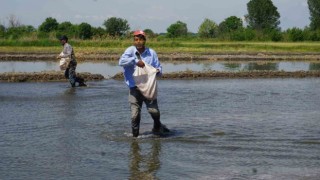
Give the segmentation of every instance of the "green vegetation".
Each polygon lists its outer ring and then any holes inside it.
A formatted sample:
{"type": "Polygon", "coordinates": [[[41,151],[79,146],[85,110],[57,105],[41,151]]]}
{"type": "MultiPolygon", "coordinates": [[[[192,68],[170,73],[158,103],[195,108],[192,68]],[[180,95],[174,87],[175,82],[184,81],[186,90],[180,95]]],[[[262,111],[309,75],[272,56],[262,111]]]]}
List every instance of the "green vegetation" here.
{"type": "Polygon", "coordinates": [[[173,38],[182,37],[186,37],[188,35],[188,31],[187,24],[181,21],[177,21],[176,23],[170,25],[167,29],[167,37],[173,38]]]}
{"type": "Polygon", "coordinates": [[[243,29],[243,21],[239,18],[235,16],[230,16],[230,17],[225,19],[224,21],[220,23],[219,28],[219,32],[223,34],[224,33],[228,33],[236,31],[243,29]]]}
{"type": "MultiPolygon", "coordinates": [[[[199,27],[198,32],[194,33],[188,31],[187,24],[181,21],[178,21],[168,26],[167,32],[158,34],[150,29],[145,29],[148,38],[158,39],[156,41],[167,40],[170,38],[178,39],[176,40],[170,39],[170,41],[178,41],[182,38],[192,41],[205,41],[209,40],[214,42],[227,41],[238,41],[267,42],[271,41],[278,42],[291,42],[314,41],[320,41],[320,0],[308,0],[308,5],[310,12],[310,18],[311,22],[309,27],[301,28],[293,27],[286,30],[281,30],[279,26],[281,17],[276,7],[271,0],[250,0],[247,4],[248,14],[245,15],[245,21],[249,25],[245,27],[242,19],[235,16],[231,16],[224,19],[221,23],[217,23],[206,17],[199,27]]],[[[41,39],[41,43],[47,39],[57,38],[62,35],[66,35],[71,39],[106,40],[112,39],[121,40],[131,37],[132,33],[129,22],[125,19],[114,17],[109,18],[102,23],[103,27],[93,27],[89,24],[84,22],[79,24],[73,24],[67,21],[59,23],[56,19],[49,17],[37,28],[26,25],[22,25],[16,17],[12,14],[9,18],[8,28],[0,24],[0,40],[9,41],[14,40],[19,41],[26,38],[41,39]]],[[[49,46],[45,42],[44,45],[49,46]]]]}
{"type": "Polygon", "coordinates": [[[128,23],[127,20],[120,18],[112,17],[110,18],[104,22],[104,26],[106,27],[106,32],[108,35],[115,36],[122,36],[126,34],[126,33],[130,28],[128,23]]]}
{"type": "Polygon", "coordinates": [[[217,26],[215,22],[209,19],[205,19],[201,25],[199,27],[198,33],[199,37],[204,38],[213,38],[217,37],[217,26]]]}
{"type": "MultiPolygon", "coordinates": [[[[318,52],[320,48],[320,29],[319,21],[320,17],[320,5],[319,0],[308,0],[311,24],[303,29],[294,27],[283,31],[279,28],[280,20],[280,15],[271,0],[250,0],[247,4],[248,15],[245,15],[248,26],[246,28],[241,18],[234,16],[228,17],[219,24],[205,17],[203,22],[199,27],[197,33],[188,32],[187,24],[181,21],[178,21],[168,26],[167,32],[158,34],[149,29],[145,29],[147,36],[148,46],[152,47],[160,53],[203,53],[207,54],[214,53],[245,53],[250,52],[267,53],[282,52],[286,53],[299,52],[318,52]]],[[[92,27],[89,23],[73,24],[70,22],[59,22],[55,19],[49,16],[37,29],[31,26],[21,24],[14,15],[9,17],[9,27],[0,24],[0,52],[57,52],[60,48],[58,38],[62,35],[67,35],[72,45],[79,51],[87,53],[121,53],[124,49],[132,44],[132,33],[128,21],[122,18],[112,17],[103,22],[104,28],[100,27],[92,27]]]]}
{"type": "Polygon", "coordinates": [[[311,19],[310,27],[313,31],[314,30],[320,29],[320,1],[318,0],[308,0],[308,5],[310,13],[310,21],[311,19]]]}
{"type": "MultiPolygon", "coordinates": [[[[155,38],[147,40],[147,46],[151,47],[159,53],[193,53],[197,54],[232,53],[311,53],[319,52],[320,47],[320,43],[312,42],[216,42],[209,39],[206,40],[202,39],[192,39],[184,38],[176,39],[164,38],[160,39],[155,38]]],[[[53,38],[51,39],[23,39],[18,41],[14,40],[0,40],[0,52],[12,52],[49,53],[56,53],[61,50],[61,48],[58,40],[53,38]]],[[[116,39],[94,40],[71,39],[70,42],[75,48],[76,52],[89,53],[122,53],[128,46],[132,45],[132,38],[126,39],[116,39]]]]}
{"type": "Polygon", "coordinates": [[[279,29],[278,25],[280,24],[280,15],[277,10],[277,7],[274,6],[271,0],[250,0],[247,5],[248,13],[246,16],[247,21],[250,27],[259,31],[265,31],[279,29]]]}

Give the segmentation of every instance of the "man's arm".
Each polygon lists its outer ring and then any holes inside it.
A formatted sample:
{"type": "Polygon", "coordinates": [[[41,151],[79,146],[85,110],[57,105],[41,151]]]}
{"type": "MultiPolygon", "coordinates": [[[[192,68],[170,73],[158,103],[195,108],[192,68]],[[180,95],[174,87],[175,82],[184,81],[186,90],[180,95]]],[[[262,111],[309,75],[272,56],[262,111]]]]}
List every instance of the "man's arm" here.
{"type": "Polygon", "coordinates": [[[153,59],[152,66],[156,68],[158,71],[158,75],[162,75],[162,67],[159,60],[157,55],[155,51],[153,51],[152,55],[153,53],[153,59]]]}
{"type": "Polygon", "coordinates": [[[124,67],[128,66],[132,66],[138,63],[139,61],[139,60],[133,52],[134,52],[134,49],[132,48],[128,48],[122,55],[119,60],[119,65],[124,67]]]}

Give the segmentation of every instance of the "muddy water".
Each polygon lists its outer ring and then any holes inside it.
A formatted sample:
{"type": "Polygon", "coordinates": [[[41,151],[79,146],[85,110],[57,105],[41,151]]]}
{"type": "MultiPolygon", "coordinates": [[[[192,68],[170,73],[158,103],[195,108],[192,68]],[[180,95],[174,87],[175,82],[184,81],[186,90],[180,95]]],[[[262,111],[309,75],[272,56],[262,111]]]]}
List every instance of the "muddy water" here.
{"type": "Polygon", "coordinates": [[[248,79],[226,80],[173,80],[159,81],[159,103],[162,120],[173,132],[165,137],[155,137],[150,133],[152,122],[144,107],[142,113],[141,135],[137,140],[130,137],[129,107],[127,101],[128,92],[123,82],[112,80],[97,82],[89,82],[89,87],[70,89],[67,83],[0,83],[0,113],[1,117],[0,136],[0,179],[196,179],[318,179],[320,175],[320,79],[248,79]]]}
{"type": "MultiPolygon", "coordinates": [[[[175,63],[163,62],[162,64],[164,71],[168,73],[172,72],[189,70],[198,71],[212,70],[219,71],[224,71],[233,72],[242,71],[255,70],[294,71],[299,71],[320,70],[320,62],[257,62],[242,62],[238,63],[226,62],[211,62],[201,61],[196,63],[184,62],[175,63]]],[[[56,71],[60,70],[56,62],[43,62],[39,61],[33,62],[9,61],[7,62],[0,62],[0,73],[5,72],[37,72],[54,70],[56,71]]],[[[82,62],[84,63],[79,63],[77,68],[78,72],[85,72],[96,73],[101,74],[106,77],[112,77],[117,73],[122,71],[122,68],[118,66],[117,62],[82,62]]]]}

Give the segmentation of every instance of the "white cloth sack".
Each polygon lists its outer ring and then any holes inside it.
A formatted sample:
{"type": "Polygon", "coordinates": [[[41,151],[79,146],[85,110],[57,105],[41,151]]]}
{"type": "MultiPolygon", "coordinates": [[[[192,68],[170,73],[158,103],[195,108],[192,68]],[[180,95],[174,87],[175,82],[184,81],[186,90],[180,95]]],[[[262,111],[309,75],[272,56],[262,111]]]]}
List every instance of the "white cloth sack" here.
{"type": "MultiPolygon", "coordinates": [[[[66,58],[61,58],[59,64],[60,70],[66,70],[70,62],[70,58],[68,57],[66,58]]],[[[62,52],[61,51],[60,56],[63,56],[65,54],[62,52]]]]}
{"type": "Polygon", "coordinates": [[[145,66],[142,68],[141,68],[137,66],[133,74],[133,77],[135,81],[135,83],[138,89],[146,99],[151,100],[153,100],[157,98],[157,83],[156,79],[157,69],[150,65],[146,63],[145,62],[145,66]]]}

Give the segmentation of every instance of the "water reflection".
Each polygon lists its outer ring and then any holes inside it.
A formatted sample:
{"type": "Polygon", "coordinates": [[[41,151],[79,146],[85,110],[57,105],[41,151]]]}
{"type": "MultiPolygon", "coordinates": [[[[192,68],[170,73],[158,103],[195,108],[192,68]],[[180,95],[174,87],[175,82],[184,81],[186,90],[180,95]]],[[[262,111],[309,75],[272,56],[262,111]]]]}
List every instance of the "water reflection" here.
{"type": "MultiPolygon", "coordinates": [[[[238,79],[190,80],[171,80],[161,81],[161,99],[166,105],[162,106],[163,120],[180,132],[169,138],[139,138],[135,141],[124,133],[128,131],[127,97],[123,82],[110,80],[94,82],[91,87],[70,89],[66,82],[48,83],[0,83],[0,112],[1,116],[0,137],[0,173],[1,179],[195,179],[320,179],[320,163],[319,159],[320,149],[319,129],[320,105],[320,78],[295,79],[277,78],[274,79],[238,79]]],[[[145,132],[149,133],[151,123],[147,122],[145,132]]],[[[146,116],[149,112],[143,111],[146,116]]]]}
{"type": "Polygon", "coordinates": [[[310,72],[312,70],[319,70],[320,68],[320,63],[310,63],[309,68],[310,72]]]}
{"type": "Polygon", "coordinates": [[[75,152],[79,151],[80,143],[78,137],[78,135],[74,133],[74,128],[76,123],[75,118],[77,114],[77,106],[75,100],[75,94],[76,88],[68,88],[61,97],[61,104],[56,104],[59,108],[59,113],[61,118],[58,122],[58,126],[61,127],[58,137],[57,146],[58,148],[56,152],[58,153],[57,161],[62,161],[61,165],[63,170],[64,175],[66,175],[70,172],[72,172],[72,163],[76,161],[80,161],[75,152]]]}
{"type": "Polygon", "coordinates": [[[143,153],[138,140],[133,140],[131,143],[131,148],[130,161],[131,159],[130,166],[130,174],[131,174],[129,179],[135,180],[136,179],[159,179],[157,178],[156,177],[156,173],[159,169],[160,167],[160,163],[159,156],[161,149],[161,145],[160,140],[154,139],[151,143],[151,148],[149,153],[143,153]]]}
{"type": "Polygon", "coordinates": [[[241,68],[241,64],[239,63],[225,63],[224,65],[226,69],[231,70],[239,70],[241,68]]]}
{"type": "Polygon", "coordinates": [[[279,64],[277,63],[249,63],[245,66],[245,70],[250,70],[248,71],[257,70],[274,70],[274,71],[279,69],[279,64]]]}
{"type": "Polygon", "coordinates": [[[211,65],[212,67],[212,63],[206,62],[204,63],[203,63],[202,67],[203,65],[203,70],[206,71],[211,71],[212,69],[211,65]]]}
{"type": "MultiPolygon", "coordinates": [[[[286,71],[299,71],[320,70],[320,62],[309,62],[305,61],[299,62],[288,62],[284,61],[278,62],[226,62],[206,61],[188,62],[181,61],[177,62],[162,62],[163,70],[166,73],[189,70],[196,71],[207,71],[211,70],[216,71],[230,71],[234,72],[239,71],[263,70],[286,71]]],[[[0,62],[0,73],[7,72],[29,72],[54,71],[59,71],[58,63],[54,62],[43,62],[39,61],[35,62],[9,61],[11,62],[0,62]]],[[[85,72],[96,73],[101,74],[106,77],[110,77],[114,76],[117,72],[122,72],[122,69],[115,60],[111,62],[79,62],[77,68],[77,72],[85,72]]]]}

